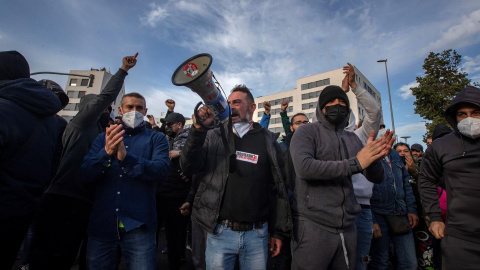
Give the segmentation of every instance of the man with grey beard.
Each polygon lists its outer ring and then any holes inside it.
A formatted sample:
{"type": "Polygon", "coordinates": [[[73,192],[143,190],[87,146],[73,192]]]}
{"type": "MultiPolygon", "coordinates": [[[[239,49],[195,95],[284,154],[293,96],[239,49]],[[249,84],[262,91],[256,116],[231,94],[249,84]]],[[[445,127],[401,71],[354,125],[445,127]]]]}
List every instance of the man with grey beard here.
{"type": "MultiPolygon", "coordinates": [[[[228,148],[224,143],[225,137],[221,135],[227,125],[207,131],[195,122],[180,156],[180,162],[183,172],[187,175],[203,173],[194,201],[192,219],[207,230],[206,269],[233,269],[238,254],[240,269],[265,269],[269,250],[272,256],[278,255],[284,238],[288,241],[292,224],[289,204],[283,176],[284,164],[281,151],[272,133],[251,120],[256,107],[253,97],[249,89],[243,85],[237,85],[227,99],[232,111],[232,129],[225,132],[234,132],[235,159],[230,159],[228,148]],[[270,234],[270,250],[267,248],[270,234]]],[[[201,107],[197,115],[206,126],[213,122],[213,112],[206,107],[201,107]]]]}

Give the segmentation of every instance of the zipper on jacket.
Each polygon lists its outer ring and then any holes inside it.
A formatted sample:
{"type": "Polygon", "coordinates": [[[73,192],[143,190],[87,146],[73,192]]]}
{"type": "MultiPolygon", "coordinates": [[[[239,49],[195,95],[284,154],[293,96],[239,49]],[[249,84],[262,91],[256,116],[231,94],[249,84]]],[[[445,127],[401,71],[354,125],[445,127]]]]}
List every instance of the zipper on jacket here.
{"type": "MultiPolygon", "coordinates": [[[[345,216],[345,203],[346,199],[344,187],[344,182],[343,180],[341,184],[342,186],[343,199],[342,204],[342,215],[341,228],[343,228],[345,216]]],[[[339,144],[340,161],[343,160],[342,149],[342,144],[341,139],[335,131],[335,133],[336,137],[339,144]]]]}

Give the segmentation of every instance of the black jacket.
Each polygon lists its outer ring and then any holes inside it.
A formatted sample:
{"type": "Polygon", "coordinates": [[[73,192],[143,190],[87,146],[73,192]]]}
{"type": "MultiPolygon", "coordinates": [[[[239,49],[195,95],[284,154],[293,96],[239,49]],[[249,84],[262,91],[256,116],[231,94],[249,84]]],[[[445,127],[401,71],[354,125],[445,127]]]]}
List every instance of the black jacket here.
{"type": "Polygon", "coordinates": [[[127,72],[120,68],[115,75],[111,77],[109,81],[99,95],[88,95],[83,98],[80,103],[80,110],[66,128],[63,135],[63,151],[58,171],[48,189],[47,193],[55,194],[77,199],[89,203],[93,204],[95,186],[80,178],[79,169],[82,163],[83,158],[87,155],[95,138],[102,132],[102,128],[99,122],[100,115],[116,98],[123,85],[127,72]]]}
{"type": "Polygon", "coordinates": [[[60,127],[56,114],[61,108],[60,101],[56,95],[33,79],[23,78],[0,84],[0,219],[9,217],[30,215],[38,208],[41,196],[51,177],[51,167],[60,127]],[[24,154],[11,163],[11,159],[24,144],[35,130],[40,119],[44,119],[39,133],[32,145],[24,154]]]}
{"type": "Polygon", "coordinates": [[[442,175],[445,177],[447,197],[447,207],[446,234],[470,241],[480,243],[480,203],[480,138],[472,139],[463,135],[458,131],[456,117],[456,105],[463,102],[467,102],[480,106],[480,89],[473,87],[467,87],[456,96],[446,111],[446,119],[455,131],[436,140],[427,148],[423,158],[419,179],[420,193],[425,211],[432,221],[442,221],[438,198],[437,187],[442,175]]]}
{"type": "MultiPolygon", "coordinates": [[[[185,201],[190,191],[192,182],[189,176],[185,175],[181,170],[179,162],[179,158],[170,160],[170,168],[168,176],[164,181],[157,183],[157,193],[160,198],[180,198],[185,201]]],[[[186,129],[181,133],[174,139],[168,138],[170,146],[170,151],[175,150],[181,151],[186,142],[190,129],[186,129]]]]}
{"type": "MultiPolygon", "coordinates": [[[[192,211],[192,219],[202,226],[209,232],[213,232],[217,222],[229,172],[229,164],[227,156],[222,140],[220,128],[213,129],[206,132],[197,130],[193,127],[190,132],[189,136],[181,154],[180,163],[184,173],[188,175],[203,172],[203,176],[194,199],[192,211]]],[[[272,198],[270,205],[269,230],[275,237],[288,236],[291,234],[292,222],[289,203],[283,177],[283,162],[281,150],[275,140],[273,133],[265,129],[262,129],[267,142],[267,149],[269,153],[271,163],[271,167],[274,183],[270,183],[272,198]]]]}

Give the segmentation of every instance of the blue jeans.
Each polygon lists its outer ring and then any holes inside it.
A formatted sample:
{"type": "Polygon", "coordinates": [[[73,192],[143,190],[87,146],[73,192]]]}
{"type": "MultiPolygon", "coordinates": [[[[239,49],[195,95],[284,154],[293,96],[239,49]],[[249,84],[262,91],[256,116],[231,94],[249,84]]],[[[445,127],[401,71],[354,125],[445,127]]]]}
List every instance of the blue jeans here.
{"type": "Polygon", "coordinates": [[[122,255],[128,269],[135,270],[155,270],[156,236],[155,231],[151,232],[146,231],[145,227],[141,227],[127,232],[120,230],[120,239],[115,241],[106,242],[97,240],[92,238],[88,238],[87,253],[87,269],[93,270],[98,269],[107,270],[111,269],[112,270],[117,269],[122,255]]]}
{"type": "Polygon", "coordinates": [[[389,249],[390,241],[392,241],[396,255],[397,255],[398,263],[397,269],[402,270],[409,269],[413,270],[417,269],[417,264],[414,240],[412,230],[403,234],[395,234],[390,232],[385,218],[383,215],[374,214],[375,220],[379,224],[382,236],[372,240],[371,251],[371,261],[368,268],[372,270],[379,269],[388,269],[389,249]]]}
{"type": "Polygon", "coordinates": [[[370,259],[369,253],[373,236],[373,230],[372,225],[373,227],[372,214],[371,209],[362,209],[362,211],[357,214],[355,222],[357,229],[357,239],[356,262],[356,270],[366,270],[370,259]]]}
{"type": "Polygon", "coordinates": [[[234,269],[237,253],[239,256],[239,261],[240,269],[257,269],[261,270],[266,269],[268,254],[268,222],[265,222],[262,228],[254,228],[253,230],[245,231],[233,231],[226,225],[217,224],[213,232],[207,234],[206,263],[207,270],[228,269],[234,269]]]}

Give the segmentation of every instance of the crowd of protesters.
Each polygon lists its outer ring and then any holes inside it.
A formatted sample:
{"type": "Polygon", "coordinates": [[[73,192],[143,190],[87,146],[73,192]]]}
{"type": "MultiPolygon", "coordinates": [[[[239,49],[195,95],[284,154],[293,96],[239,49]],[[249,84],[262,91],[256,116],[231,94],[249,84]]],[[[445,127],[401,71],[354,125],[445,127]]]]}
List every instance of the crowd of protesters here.
{"type": "Polygon", "coordinates": [[[137,92],[123,95],[117,116],[111,116],[111,105],[119,93],[130,70],[136,66],[138,54],[124,57],[120,68],[98,95],[85,95],[80,101],[78,114],[68,123],[56,114],[70,102],[59,84],[49,80],[31,80],[28,61],[15,50],[0,53],[0,269],[11,269],[23,242],[20,269],[70,269],[78,259],[80,269],[117,269],[122,259],[128,269],[155,269],[156,255],[163,247],[157,246],[160,224],[164,225],[169,269],[181,269],[185,259],[185,248],[190,247],[195,269],[478,269],[480,265],[480,195],[480,89],[468,85],[455,97],[444,114],[449,126],[440,124],[426,140],[426,150],[419,144],[395,143],[394,133],[381,124],[381,109],[373,97],[355,81],[355,68],[349,64],[343,68],[345,76],[341,86],[327,85],[320,94],[312,122],[303,112],[287,116],[288,100],[281,103],[281,114],[285,136],[268,131],[271,105],[264,101],[265,112],[259,124],[252,121],[256,106],[252,93],[244,84],[235,86],[228,97],[232,120],[225,123],[217,122],[209,106],[200,107],[191,127],[186,127],[186,118],[175,110],[175,100],[165,100],[168,111],[158,127],[154,115],[149,115],[145,98],[137,92]],[[349,90],[366,110],[366,116],[358,122],[350,108],[349,90]],[[215,122],[216,128],[206,129],[215,122]]]}

